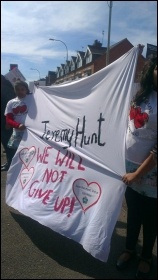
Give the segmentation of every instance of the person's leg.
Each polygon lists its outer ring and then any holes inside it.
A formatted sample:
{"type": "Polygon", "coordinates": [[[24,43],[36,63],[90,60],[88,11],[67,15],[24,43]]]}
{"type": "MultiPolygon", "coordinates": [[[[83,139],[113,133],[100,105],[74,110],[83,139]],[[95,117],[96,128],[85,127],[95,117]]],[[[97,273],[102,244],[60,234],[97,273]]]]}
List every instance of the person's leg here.
{"type": "Polygon", "coordinates": [[[138,239],[140,231],[142,218],[141,217],[141,196],[137,192],[133,190],[129,187],[127,187],[125,195],[127,206],[127,225],[126,244],[126,248],[122,253],[118,259],[116,265],[116,267],[120,270],[126,268],[130,261],[136,254],[135,249],[138,239]]]}
{"type": "Polygon", "coordinates": [[[143,209],[142,213],[143,221],[142,219],[143,229],[143,245],[142,252],[138,266],[136,274],[136,278],[139,279],[144,279],[148,278],[150,273],[152,261],[152,253],[156,238],[157,234],[157,200],[156,198],[144,197],[146,196],[142,197],[143,203],[143,209]]]}
{"type": "Polygon", "coordinates": [[[12,129],[8,130],[6,130],[6,129],[2,127],[1,130],[1,142],[6,153],[6,157],[7,163],[5,164],[10,164],[12,157],[12,152],[10,152],[10,150],[7,146],[9,140],[12,134],[12,129]]]}
{"type": "Polygon", "coordinates": [[[142,219],[142,215],[141,217],[142,212],[141,205],[141,200],[142,198],[140,194],[133,190],[129,187],[127,187],[125,195],[128,210],[127,213],[127,226],[126,245],[126,249],[131,250],[135,250],[135,248],[137,244],[138,239],[141,227],[142,219]]]}
{"type": "Polygon", "coordinates": [[[142,257],[148,259],[149,259],[152,257],[152,253],[156,238],[157,234],[157,200],[156,198],[144,197],[143,202],[143,242],[142,257]]]}
{"type": "Polygon", "coordinates": [[[12,149],[7,147],[7,151],[6,154],[8,162],[9,168],[11,164],[11,162],[16,152],[16,149],[12,149]]]}
{"type": "Polygon", "coordinates": [[[8,130],[2,127],[1,128],[1,142],[4,148],[5,149],[10,138],[12,134],[13,129],[12,131],[12,129],[8,129],[8,130]]]}
{"type": "Polygon", "coordinates": [[[1,167],[1,171],[7,171],[9,168],[12,160],[16,152],[16,149],[12,149],[7,146],[9,140],[12,134],[12,129],[8,130],[4,129],[2,130],[1,128],[1,142],[6,152],[6,158],[7,162],[3,165],[1,167]]]}
{"type": "Polygon", "coordinates": [[[16,149],[12,149],[7,147],[6,152],[7,163],[6,163],[3,165],[1,165],[1,171],[8,171],[10,167],[12,160],[16,152],[16,149]]]}

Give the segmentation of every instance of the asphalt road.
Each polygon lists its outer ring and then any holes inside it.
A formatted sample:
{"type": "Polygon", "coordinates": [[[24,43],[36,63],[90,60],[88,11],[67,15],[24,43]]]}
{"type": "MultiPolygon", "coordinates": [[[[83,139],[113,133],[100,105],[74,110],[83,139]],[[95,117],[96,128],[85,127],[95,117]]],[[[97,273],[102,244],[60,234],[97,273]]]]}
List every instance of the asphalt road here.
{"type": "MultiPolygon", "coordinates": [[[[138,259],[133,260],[128,269],[122,272],[118,272],[115,266],[117,258],[123,249],[125,244],[126,224],[126,205],[124,201],[122,209],[111,240],[111,249],[108,262],[106,263],[101,262],[91,256],[83,249],[81,245],[58,234],[48,228],[29,218],[23,215],[17,211],[9,207],[5,203],[6,172],[1,172],[1,279],[134,279],[137,265],[138,259]]],[[[157,279],[157,243],[156,241],[153,253],[153,266],[150,279],[157,279]]],[[[138,253],[140,253],[142,246],[142,232],[141,232],[137,248],[138,253]]],[[[5,154],[1,153],[1,163],[5,162],[5,154]]]]}

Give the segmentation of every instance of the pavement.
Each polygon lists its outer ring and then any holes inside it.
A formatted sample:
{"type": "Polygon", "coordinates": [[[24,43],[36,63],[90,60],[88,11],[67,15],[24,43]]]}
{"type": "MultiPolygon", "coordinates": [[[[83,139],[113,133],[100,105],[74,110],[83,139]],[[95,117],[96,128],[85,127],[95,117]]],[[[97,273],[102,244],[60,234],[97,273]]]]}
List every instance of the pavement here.
{"type": "MultiPolygon", "coordinates": [[[[122,209],[114,230],[111,240],[111,251],[107,263],[104,263],[94,258],[83,249],[81,245],[58,234],[28,217],[23,215],[14,209],[6,205],[5,200],[5,194],[6,178],[7,172],[1,172],[1,279],[135,279],[135,273],[137,266],[138,258],[134,259],[126,270],[122,271],[117,271],[115,264],[118,257],[124,248],[125,244],[126,228],[127,210],[125,199],[123,202],[122,209]]],[[[153,252],[153,264],[150,279],[157,279],[157,242],[156,240],[153,252]]],[[[140,254],[142,247],[142,231],[141,231],[137,247],[138,254],[140,254]]],[[[5,163],[5,155],[2,149],[1,156],[1,163],[5,163]]]]}

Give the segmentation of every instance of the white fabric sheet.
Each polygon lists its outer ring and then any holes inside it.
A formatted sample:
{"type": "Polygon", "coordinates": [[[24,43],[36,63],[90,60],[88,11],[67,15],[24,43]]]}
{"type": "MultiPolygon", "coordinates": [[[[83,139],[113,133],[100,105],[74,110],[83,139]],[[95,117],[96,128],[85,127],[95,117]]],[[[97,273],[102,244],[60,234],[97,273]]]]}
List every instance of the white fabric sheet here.
{"type": "Polygon", "coordinates": [[[129,104],[132,94],[132,90],[138,53],[138,48],[134,47],[119,59],[98,72],[82,80],[59,86],[40,87],[34,92],[30,101],[28,114],[25,123],[27,128],[13,161],[7,177],[6,196],[6,203],[20,212],[59,233],[81,244],[86,251],[99,260],[106,262],[109,255],[111,238],[113,230],[119,215],[126,187],[120,178],[125,174],[125,137],[127,126],[127,119],[129,104]]]}

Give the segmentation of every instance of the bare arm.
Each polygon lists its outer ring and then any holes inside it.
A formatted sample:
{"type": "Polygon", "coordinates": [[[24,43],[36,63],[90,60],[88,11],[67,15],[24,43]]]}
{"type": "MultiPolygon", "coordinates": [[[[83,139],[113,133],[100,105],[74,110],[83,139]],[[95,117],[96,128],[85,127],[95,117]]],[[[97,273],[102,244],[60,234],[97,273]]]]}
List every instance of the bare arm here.
{"type": "Polygon", "coordinates": [[[149,156],[146,159],[138,168],[135,172],[131,173],[126,173],[122,178],[123,182],[128,185],[129,184],[130,184],[136,181],[141,177],[146,174],[156,166],[156,162],[155,160],[154,153],[151,152],[149,156]]]}

